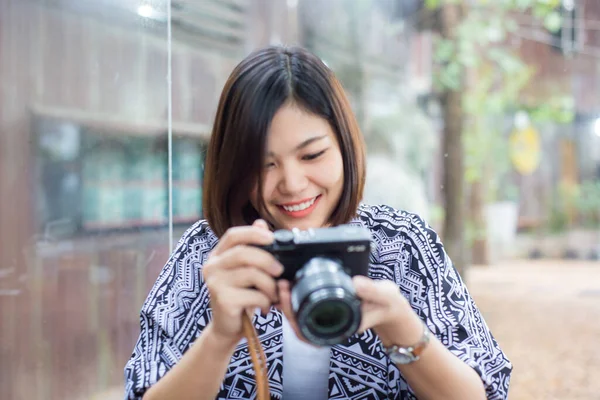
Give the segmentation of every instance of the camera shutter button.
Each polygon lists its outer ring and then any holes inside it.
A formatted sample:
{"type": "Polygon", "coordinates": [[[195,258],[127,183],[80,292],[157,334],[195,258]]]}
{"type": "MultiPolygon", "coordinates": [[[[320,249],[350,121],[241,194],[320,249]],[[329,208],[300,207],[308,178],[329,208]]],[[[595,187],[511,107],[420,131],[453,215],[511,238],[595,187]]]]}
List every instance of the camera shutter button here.
{"type": "Polygon", "coordinates": [[[274,232],[274,238],[277,243],[282,244],[287,244],[292,243],[294,239],[294,235],[292,231],[288,230],[278,230],[274,232]]]}

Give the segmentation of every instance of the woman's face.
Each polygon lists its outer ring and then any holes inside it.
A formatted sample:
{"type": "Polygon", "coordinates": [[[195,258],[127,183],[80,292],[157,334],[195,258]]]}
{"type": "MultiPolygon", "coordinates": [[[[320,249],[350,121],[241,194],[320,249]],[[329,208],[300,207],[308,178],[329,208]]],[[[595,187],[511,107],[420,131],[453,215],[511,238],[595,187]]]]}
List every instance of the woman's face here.
{"type": "MultiPolygon", "coordinates": [[[[265,207],[271,215],[270,222],[278,229],[301,229],[316,228],[324,226],[338,203],[342,193],[344,176],[342,155],[333,130],[326,120],[318,116],[311,114],[292,104],[286,104],[279,109],[273,119],[268,133],[266,155],[263,167],[263,196],[265,207]]],[[[252,196],[254,207],[258,210],[255,191],[252,196]]]]}

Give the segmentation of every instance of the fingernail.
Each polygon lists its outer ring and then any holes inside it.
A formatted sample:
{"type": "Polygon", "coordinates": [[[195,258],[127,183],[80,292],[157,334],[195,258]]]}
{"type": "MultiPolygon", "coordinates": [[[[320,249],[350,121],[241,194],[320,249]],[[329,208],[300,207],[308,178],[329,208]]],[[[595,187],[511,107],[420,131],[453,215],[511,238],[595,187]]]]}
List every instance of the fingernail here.
{"type": "Polygon", "coordinates": [[[271,268],[274,274],[280,275],[284,271],[284,267],[279,263],[277,262],[273,264],[271,268]]]}

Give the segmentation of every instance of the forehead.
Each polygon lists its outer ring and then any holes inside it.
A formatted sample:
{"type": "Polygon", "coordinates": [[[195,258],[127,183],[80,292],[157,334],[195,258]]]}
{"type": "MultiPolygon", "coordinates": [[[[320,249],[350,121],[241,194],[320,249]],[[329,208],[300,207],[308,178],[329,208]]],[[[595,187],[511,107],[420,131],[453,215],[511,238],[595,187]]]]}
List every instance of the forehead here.
{"type": "Polygon", "coordinates": [[[286,104],[277,111],[271,123],[268,134],[267,143],[269,150],[275,151],[279,148],[284,151],[288,147],[294,147],[306,140],[310,139],[316,136],[324,136],[331,139],[335,137],[333,130],[327,120],[317,115],[312,114],[293,104],[286,104]]]}

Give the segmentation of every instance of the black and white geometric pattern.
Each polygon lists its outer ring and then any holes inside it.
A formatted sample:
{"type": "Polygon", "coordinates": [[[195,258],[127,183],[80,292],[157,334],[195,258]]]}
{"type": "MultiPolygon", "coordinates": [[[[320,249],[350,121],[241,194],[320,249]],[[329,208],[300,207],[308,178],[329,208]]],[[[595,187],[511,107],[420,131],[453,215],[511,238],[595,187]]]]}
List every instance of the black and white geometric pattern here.
{"type": "MultiPolygon", "coordinates": [[[[357,218],[351,223],[369,227],[374,239],[369,275],[373,279],[385,279],[394,281],[411,304],[414,310],[448,349],[459,358],[476,370],[484,383],[488,398],[492,400],[507,398],[512,365],[497,344],[469,293],[446,254],[438,236],[419,216],[384,206],[360,205],[357,218]]],[[[202,280],[201,267],[218,240],[205,221],[199,221],[185,232],[158,278],[141,309],[141,332],[131,357],[125,367],[126,399],[141,399],[145,390],[163,376],[183,355],[211,319],[208,291],[202,280]]],[[[385,356],[380,339],[369,329],[361,335],[355,335],[345,343],[332,347],[330,356],[329,399],[416,399],[415,395],[395,365],[385,356]]],[[[254,324],[265,351],[269,367],[269,380],[272,399],[282,399],[283,370],[282,315],[274,308],[266,317],[254,316],[254,324]]],[[[231,360],[217,399],[254,399],[256,395],[255,377],[246,343],[241,341],[231,360]]]]}

